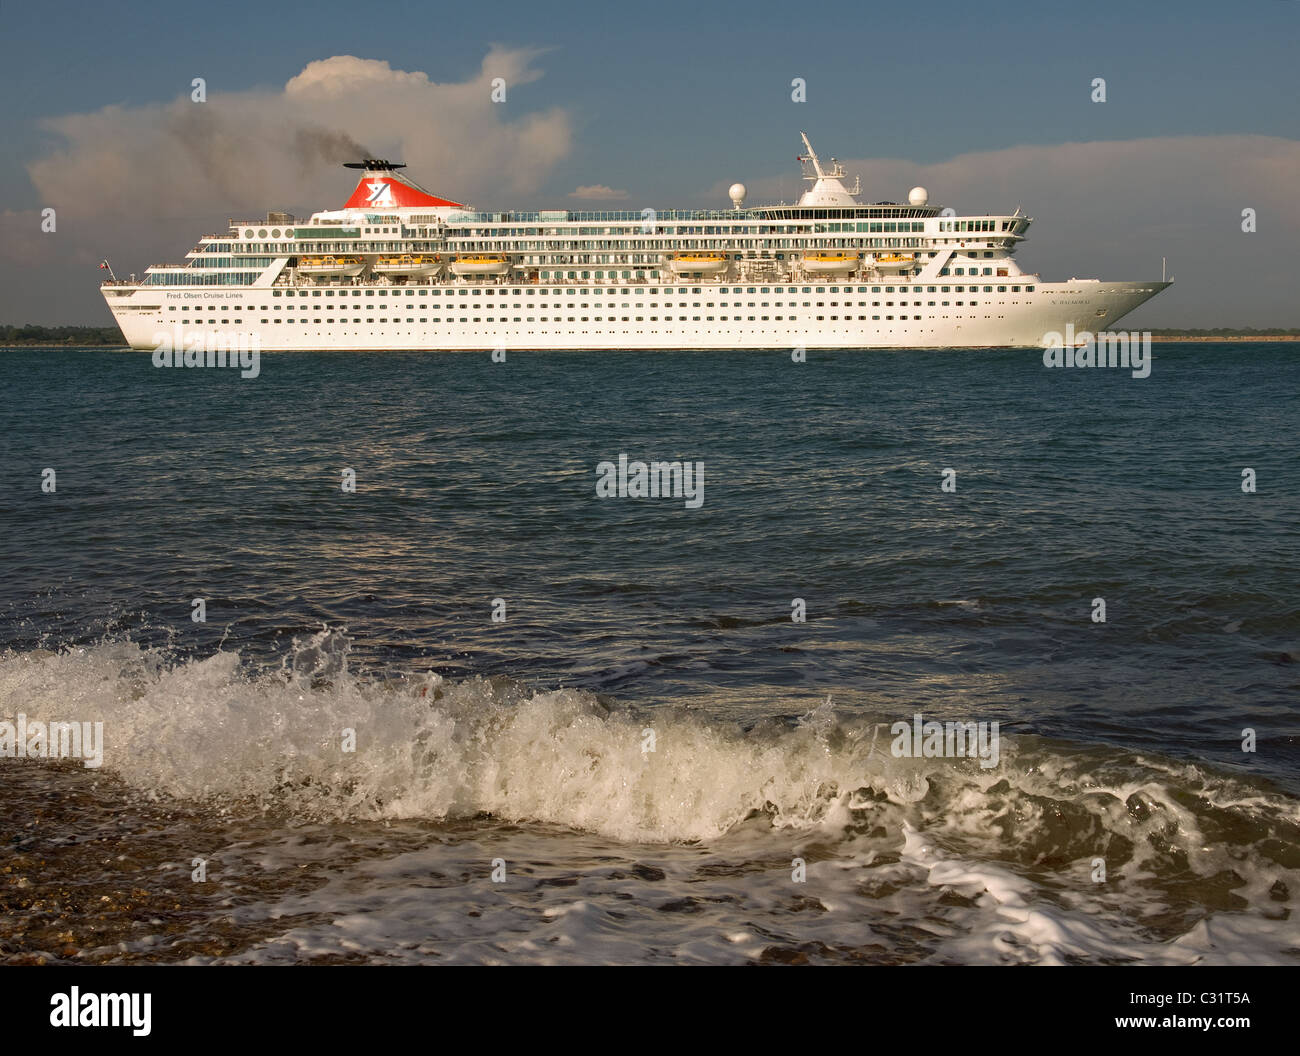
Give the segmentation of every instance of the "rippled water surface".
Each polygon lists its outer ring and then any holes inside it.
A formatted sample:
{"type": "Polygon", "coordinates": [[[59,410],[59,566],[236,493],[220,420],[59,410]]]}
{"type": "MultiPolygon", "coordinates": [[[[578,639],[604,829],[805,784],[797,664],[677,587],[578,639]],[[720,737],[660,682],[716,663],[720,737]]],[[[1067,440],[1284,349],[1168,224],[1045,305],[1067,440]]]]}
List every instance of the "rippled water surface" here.
{"type": "Polygon", "coordinates": [[[1,354],[0,719],[104,721],[105,767],[0,759],[8,817],[0,875],[0,959],[734,962],[1295,962],[1300,820],[1300,356],[1293,345],[1159,345],[1150,379],[1107,370],[1045,370],[1033,351],[812,352],[806,365],[779,353],[512,353],[503,365],[476,354],[281,354],[264,356],[257,380],[218,370],[158,370],[144,353],[10,350],[1,354]],[[704,501],[596,497],[596,464],[619,457],[704,462],[704,501]],[[998,763],[895,756],[889,726],[924,718],[1000,723],[998,763]],[[191,880],[194,857],[208,860],[208,882],[191,880]]]}

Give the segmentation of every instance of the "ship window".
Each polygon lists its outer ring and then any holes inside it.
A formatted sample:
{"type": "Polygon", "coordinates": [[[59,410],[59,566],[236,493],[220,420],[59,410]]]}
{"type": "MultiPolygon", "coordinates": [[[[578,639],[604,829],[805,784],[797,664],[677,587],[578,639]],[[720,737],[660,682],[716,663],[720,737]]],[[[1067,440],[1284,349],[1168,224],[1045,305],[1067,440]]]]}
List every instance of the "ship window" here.
{"type": "Polygon", "coordinates": [[[273,291],[272,296],[275,297],[280,297],[281,295],[281,291],[275,290],[277,291],[273,291]]]}
{"type": "Polygon", "coordinates": [[[1018,286],[1012,286],[1011,288],[1012,292],[1020,292],[1020,286],[1016,285],[1018,286]]]}
{"type": "Polygon", "coordinates": [[[806,294],[811,293],[811,287],[803,287],[802,292],[806,294]]]}
{"type": "Polygon", "coordinates": [[[1034,292],[1035,288],[1034,286],[1026,286],[1025,288],[1026,292],[1034,292]]]}

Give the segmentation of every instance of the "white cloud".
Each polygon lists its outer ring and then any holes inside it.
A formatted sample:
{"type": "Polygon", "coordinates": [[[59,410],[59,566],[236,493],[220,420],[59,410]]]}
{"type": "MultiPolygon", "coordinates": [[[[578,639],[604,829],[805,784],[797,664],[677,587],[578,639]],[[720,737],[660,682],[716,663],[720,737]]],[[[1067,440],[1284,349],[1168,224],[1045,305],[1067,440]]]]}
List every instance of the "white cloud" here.
{"type": "Polygon", "coordinates": [[[629,193],[625,190],[613,189],[607,185],[592,185],[580,186],[568,195],[571,198],[587,200],[615,201],[629,199],[629,193]]]}
{"type": "MultiPolygon", "coordinates": [[[[468,80],[440,84],[423,72],[395,70],[386,62],[343,55],[310,63],[280,90],[223,91],[219,82],[209,79],[206,103],[193,103],[187,94],[171,102],[136,106],[111,105],[93,112],[55,117],[44,123],[62,144],[27,167],[42,204],[58,209],[59,231],[42,244],[42,252],[61,260],[68,274],[33,269],[31,259],[0,258],[0,321],[21,315],[53,321],[67,318],[70,302],[81,319],[105,317],[91,274],[87,293],[70,301],[67,285],[80,258],[111,257],[120,272],[179,257],[202,234],[224,231],[227,217],[256,217],[273,208],[303,213],[342,205],[356,180],[338,165],[365,155],[405,161],[412,177],[435,193],[468,204],[508,201],[536,191],[572,147],[571,115],[558,107],[528,113],[524,86],[543,75],[534,65],[537,50],[494,47],[468,80]],[[492,102],[492,80],[505,79],[509,106],[492,102]]],[[[10,216],[3,224],[6,231],[27,222],[10,216]]]]}

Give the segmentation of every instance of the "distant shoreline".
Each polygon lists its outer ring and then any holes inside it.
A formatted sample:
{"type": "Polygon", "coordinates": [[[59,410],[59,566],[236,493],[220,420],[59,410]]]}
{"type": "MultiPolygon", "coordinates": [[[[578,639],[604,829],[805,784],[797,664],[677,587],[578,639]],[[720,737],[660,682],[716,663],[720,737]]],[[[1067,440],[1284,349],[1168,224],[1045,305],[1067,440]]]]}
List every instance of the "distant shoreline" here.
{"type": "MultiPolygon", "coordinates": [[[[1215,337],[1163,337],[1154,332],[1151,337],[1151,345],[1172,345],[1185,342],[1198,342],[1209,345],[1217,341],[1229,341],[1244,345],[1264,345],[1276,341],[1300,341],[1300,334],[1234,334],[1225,334],[1215,337]]],[[[0,341],[0,349],[74,349],[80,351],[100,349],[106,352],[130,352],[125,345],[79,345],[63,341],[0,341]]]]}
{"type": "Polygon", "coordinates": [[[1248,335],[1216,335],[1212,336],[1174,335],[1162,335],[1152,330],[1152,343],[1197,342],[1218,342],[1229,341],[1245,343],[1287,342],[1300,340],[1300,334],[1287,334],[1265,335],[1252,334],[1248,335]]]}
{"type": "MultiPolygon", "coordinates": [[[[1300,341],[1300,334],[1283,334],[1269,335],[1265,334],[1217,335],[1208,336],[1194,335],[1163,335],[1152,331],[1152,344],[1175,343],[1202,343],[1231,342],[1244,344],[1300,341]]],[[[28,348],[81,350],[100,349],[107,351],[131,351],[126,345],[95,344],[91,345],[74,342],[0,341],[0,349],[28,348]]]]}

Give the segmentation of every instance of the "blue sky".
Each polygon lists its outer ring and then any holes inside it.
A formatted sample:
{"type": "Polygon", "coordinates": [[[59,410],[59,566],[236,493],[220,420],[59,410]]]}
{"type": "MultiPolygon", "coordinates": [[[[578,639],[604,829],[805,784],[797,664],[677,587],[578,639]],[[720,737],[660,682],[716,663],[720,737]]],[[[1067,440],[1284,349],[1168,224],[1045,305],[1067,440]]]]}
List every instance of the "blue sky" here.
{"type": "MultiPolygon", "coordinates": [[[[15,213],[46,205],[28,167],[61,148],[61,138],[41,121],[118,106],[131,110],[187,96],[192,77],[204,76],[214,103],[226,92],[279,91],[310,63],[340,54],[372,59],[446,83],[471,83],[492,46],[542,49],[530,60],[540,76],[514,87],[505,108],[519,115],[563,110],[570,135],[526,189],[449,186],[438,172],[414,173],[438,192],[500,209],[559,204],[578,185],[605,184],[660,206],[710,204],[718,186],[738,178],[755,185],[782,176],[795,193],[797,130],[806,128],[822,152],[848,159],[901,159],[926,167],[967,153],[1033,145],[1241,134],[1300,139],[1300,4],[1289,0],[1248,0],[1242,3],[931,4],[740,4],[338,3],[328,0],[303,5],[252,3],[19,4],[4,0],[0,56],[4,104],[0,109],[0,208],[15,213]],[[1107,103],[1089,100],[1090,81],[1106,77],[1107,103]],[[790,101],[793,77],[807,80],[807,103],[790,101]]],[[[192,227],[174,230],[164,254],[174,260],[202,232],[192,227]]],[[[1002,202],[954,202],[976,213],[1003,208],[1002,202]]],[[[865,188],[867,198],[896,197],[907,188],[865,188]]],[[[1056,207],[1046,200],[1031,203],[1039,218],[1048,222],[1056,207]]],[[[10,321],[17,309],[0,297],[0,321],[10,321]]],[[[369,145],[366,126],[342,130],[369,145]]],[[[411,114],[409,135],[419,137],[422,115],[411,114]]],[[[472,132],[456,149],[475,152],[472,132]]]]}

